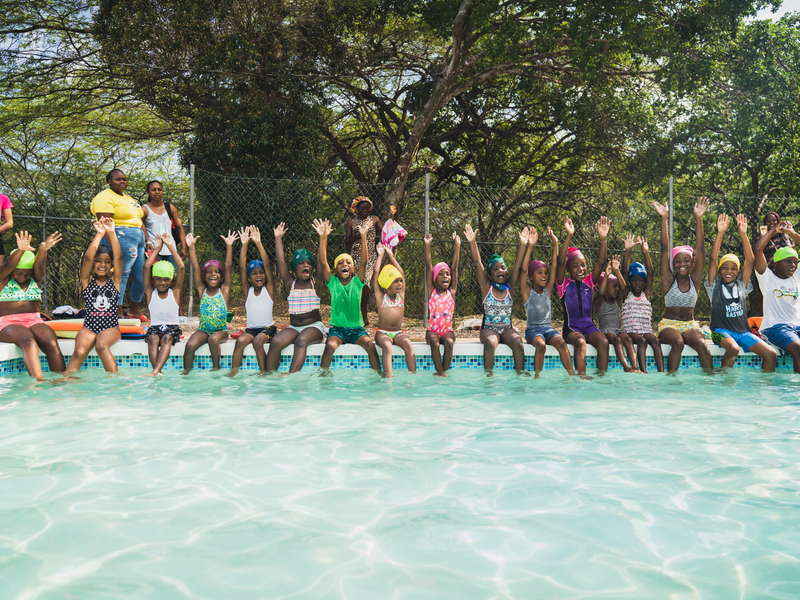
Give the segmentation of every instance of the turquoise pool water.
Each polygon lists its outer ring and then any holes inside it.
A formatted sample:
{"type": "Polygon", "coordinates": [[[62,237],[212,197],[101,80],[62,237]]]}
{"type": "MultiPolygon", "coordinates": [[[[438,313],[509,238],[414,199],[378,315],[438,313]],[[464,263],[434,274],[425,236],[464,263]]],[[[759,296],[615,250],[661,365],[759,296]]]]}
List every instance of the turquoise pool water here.
{"type": "Polygon", "coordinates": [[[547,372],[538,383],[501,372],[491,381],[478,372],[459,372],[444,380],[401,373],[390,382],[365,371],[339,372],[325,380],[310,372],[284,379],[202,372],[149,380],[133,369],[111,378],[98,369],[82,373],[80,382],[61,385],[35,384],[22,374],[0,380],[0,599],[189,598],[228,599],[281,598],[642,598],[800,598],[800,377],[743,370],[712,378],[689,370],[676,377],[612,374],[594,382],[567,381],[561,372],[547,372]]]}

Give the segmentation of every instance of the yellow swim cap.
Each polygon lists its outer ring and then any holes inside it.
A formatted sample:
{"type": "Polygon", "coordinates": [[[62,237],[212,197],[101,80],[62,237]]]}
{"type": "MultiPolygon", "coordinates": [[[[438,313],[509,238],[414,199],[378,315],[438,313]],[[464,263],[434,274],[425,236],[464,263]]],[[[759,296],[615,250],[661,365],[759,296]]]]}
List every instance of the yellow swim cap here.
{"type": "Polygon", "coordinates": [[[383,267],[378,278],[378,283],[383,289],[387,289],[398,278],[402,277],[401,273],[395,266],[390,264],[383,267]]]}
{"type": "Polygon", "coordinates": [[[734,262],[740,270],[741,267],[739,259],[736,255],[731,254],[727,254],[720,258],[718,265],[718,268],[720,268],[724,262],[734,262]]]}
{"type": "Polygon", "coordinates": [[[355,263],[351,255],[346,253],[342,253],[335,258],[334,263],[334,267],[335,269],[339,261],[343,259],[349,259],[351,263],[355,263]]]}

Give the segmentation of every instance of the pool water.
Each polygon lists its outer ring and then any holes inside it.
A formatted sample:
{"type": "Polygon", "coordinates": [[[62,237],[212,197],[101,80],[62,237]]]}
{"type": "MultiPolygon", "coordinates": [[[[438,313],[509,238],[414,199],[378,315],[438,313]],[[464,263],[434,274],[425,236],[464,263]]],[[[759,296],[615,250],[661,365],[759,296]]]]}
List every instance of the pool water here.
{"type": "Polygon", "coordinates": [[[311,371],[283,379],[204,372],[150,379],[131,369],[114,378],[97,369],[81,373],[79,382],[38,385],[22,374],[0,379],[0,599],[165,598],[241,599],[270,598],[576,598],[800,598],[800,377],[744,369],[715,377],[688,370],[676,377],[617,374],[582,383],[553,370],[537,382],[501,372],[491,380],[474,371],[453,372],[446,380],[400,373],[391,381],[366,371],[340,371],[325,379],[311,371]]]}

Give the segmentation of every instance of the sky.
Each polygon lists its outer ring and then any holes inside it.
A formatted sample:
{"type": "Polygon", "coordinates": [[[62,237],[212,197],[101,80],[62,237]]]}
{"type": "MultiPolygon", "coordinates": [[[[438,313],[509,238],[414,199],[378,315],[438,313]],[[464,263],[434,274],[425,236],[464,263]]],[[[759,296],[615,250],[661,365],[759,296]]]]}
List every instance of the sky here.
{"type": "Polygon", "coordinates": [[[783,0],[782,6],[774,14],[769,9],[760,11],[756,14],[758,19],[766,19],[771,18],[776,20],[783,16],[787,12],[800,12],[800,0],[783,0]]]}

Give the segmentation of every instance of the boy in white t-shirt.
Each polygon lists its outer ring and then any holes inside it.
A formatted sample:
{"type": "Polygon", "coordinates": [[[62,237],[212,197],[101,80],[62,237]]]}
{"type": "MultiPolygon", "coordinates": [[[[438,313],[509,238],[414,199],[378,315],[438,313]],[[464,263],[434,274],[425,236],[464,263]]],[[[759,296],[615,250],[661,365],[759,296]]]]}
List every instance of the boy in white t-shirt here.
{"type": "Polygon", "coordinates": [[[775,233],[786,233],[796,244],[800,244],[800,236],[793,229],[791,224],[784,222],[760,238],[754,247],[756,275],[764,297],[764,316],[760,330],[763,337],[792,356],[795,373],[800,373],[800,298],[800,273],[797,269],[798,265],[798,254],[793,248],[783,247],[776,252],[773,259],[773,269],[769,270],[763,250],[775,233]]]}

